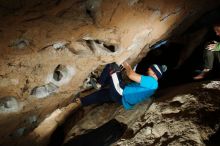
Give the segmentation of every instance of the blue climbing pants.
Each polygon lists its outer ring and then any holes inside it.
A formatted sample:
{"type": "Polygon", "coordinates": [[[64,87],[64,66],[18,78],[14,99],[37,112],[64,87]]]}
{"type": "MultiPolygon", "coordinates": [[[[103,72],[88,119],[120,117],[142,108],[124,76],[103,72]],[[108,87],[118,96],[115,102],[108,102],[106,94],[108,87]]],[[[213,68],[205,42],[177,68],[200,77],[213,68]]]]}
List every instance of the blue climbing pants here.
{"type": "Polygon", "coordinates": [[[82,106],[87,106],[93,104],[101,104],[111,102],[116,102],[120,104],[122,104],[122,95],[125,84],[124,83],[122,80],[122,77],[121,72],[114,73],[110,75],[110,64],[106,65],[102,72],[98,81],[102,86],[109,86],[105,88],[102,88],[99,90],[93,93],[82,98],[81,99],[82,106]]]}

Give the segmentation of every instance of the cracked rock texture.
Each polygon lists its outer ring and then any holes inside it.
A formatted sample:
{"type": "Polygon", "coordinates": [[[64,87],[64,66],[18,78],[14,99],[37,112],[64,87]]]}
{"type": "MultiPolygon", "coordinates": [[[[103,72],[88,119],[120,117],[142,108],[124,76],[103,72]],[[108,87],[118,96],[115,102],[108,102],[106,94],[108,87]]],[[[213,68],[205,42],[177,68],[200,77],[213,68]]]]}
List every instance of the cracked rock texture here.
{"type": "MultiPolygon", "coordinates": [[[[0,134],[0,145],[10,145],[13,140],[13,145],[16,145],[18,138],[21,142],[24,137],[29,135],[36,127],[54,111],[67,105],[78,92],[85,90],[83,83],[90,73],[95,70],[100,66],[114,61],[120,64],[126,60],[133,64],[145,56],[148,51],[148,47],[157,41],[170,36],[173,30],[178,27],[183,23],[185,24],[179,33],[185,29],[204,13],[218,6],[220,2],[217,0],[210,1],[206,0],[195,1],[179,0],[150,0],[146,1],[142,0],[57,0],[53,1],[49,0],[0,0],[0,74],[0,125],[1,129],[0,134]]],[[[156,130],[147,130],[154,132],[157,137],[163,135],[168,138],[170,133],[163,132],[168,128],[161,123],[159,126],[165,129],[159,132],[156,130]]],[[[175,109],[175,113],[168,113],[172,110],[168,108],[164,111],[165,116],[172,116],[172,114],[179,113],[179,109],[175,109]]],[[[175,101],[186,106],[182,101],[175,101]]],[[[40,132],[35,137],[40,137],[40,132]]],[[[38,139],[34,137],[32,138],[37,141],[38,139]]],[[[191,125],[187,122],[183,124],[191,125]]]]}

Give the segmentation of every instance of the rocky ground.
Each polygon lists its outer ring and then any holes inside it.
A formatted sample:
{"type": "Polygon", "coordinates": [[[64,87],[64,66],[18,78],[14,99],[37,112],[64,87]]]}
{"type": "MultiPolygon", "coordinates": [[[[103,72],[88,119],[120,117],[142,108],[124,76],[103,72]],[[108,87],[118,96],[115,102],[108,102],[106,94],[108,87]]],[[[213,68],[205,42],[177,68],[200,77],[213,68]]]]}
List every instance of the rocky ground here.
{"type": "MultiPolygon", "coordinates": [[[[141,116],[141,118],[130,127],[134,131],[131,139],[127,140],[122,139],[121,141],[116,143],[115,145],[136,145],[157,145],[164,146],[168,145],[171,146],[194,145],[206,145],[205,141],[208,141],[210,137],[214,134],[219,130],[220,122],[220,104],[219,100],[220,86],[220,81],[211,81],[209,82],[204,82],[203,84],[195,83],[187,85],[172,88],[165,91],[160,99],[156,99],[147,112],[141,116]]],[[[213,144],[217,145],[220,143],[215,143],[213,144]]]]}

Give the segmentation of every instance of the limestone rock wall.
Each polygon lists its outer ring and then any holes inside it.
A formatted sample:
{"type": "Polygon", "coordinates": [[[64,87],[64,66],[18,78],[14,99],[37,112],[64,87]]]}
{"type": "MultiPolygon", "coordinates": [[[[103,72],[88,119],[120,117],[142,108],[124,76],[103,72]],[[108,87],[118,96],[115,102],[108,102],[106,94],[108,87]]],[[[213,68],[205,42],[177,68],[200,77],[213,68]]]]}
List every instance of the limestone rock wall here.
{"type": "Polygon", "coordinates": [[[1,130],[0,135],[0,144],[6,144],[21,138],[30,132],[55,109],[60,108],[68,104],[72,96],[83,90],[83,82],[89,75],[93,71],[99,66],[114,61],[121,63],[127,59],[132,64],[138,58],[142,58],[148,50],[147,46],[161,39],[169,36],[173,29],[183,22],[187,18],[194,20],[207,11],[218,6],[219,0],[212,1],[204,0],[198,1],[176,0],[170,0],[166,1],[160,0],[94,0],[59,0],[55,1],[43,0],[12,0],[8,1],[0,0],[0,52],[1,56],[0,61],[0,123],[1,130]]]}

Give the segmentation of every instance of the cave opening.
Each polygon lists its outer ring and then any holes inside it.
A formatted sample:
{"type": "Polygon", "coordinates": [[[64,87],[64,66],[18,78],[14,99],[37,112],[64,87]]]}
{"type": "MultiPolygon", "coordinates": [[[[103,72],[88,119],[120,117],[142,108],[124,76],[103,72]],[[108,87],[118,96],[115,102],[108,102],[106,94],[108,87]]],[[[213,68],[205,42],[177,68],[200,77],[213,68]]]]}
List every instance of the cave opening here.
{"type": "MultiPolygon", "coordinates": [[[[159,41],[150,47],[149,53],[139,62],[137,66],[136,71],[141,74],[146,74],[146,68],[150,66],[151,64],[156,63],[161,64],[165,64],[169,67],[164,77],[160,81],[160,88],[166,87],[184,84],[187,83],[194,82],[193,77],[198,74],[202,71],[204,62],[203,57],[203,52],[207,44],[213,40],[220,41],[220,39],[215,33],[213,27],[213,23],[219,22],[220,16],[220,8],[208,12],[199,19],[190,27],[184,32],[178,36],[172,36],[166,40],[159,41]],[[184,54],[187,54],[187,48],[194,43],[194,48],[190,48],[193,50],[188,56],[187,59],[184,59],[184,54]],[[193,37],[198,37],[199,34],[203,37],[198,41],[193,37]],[[205,34],[200,31],[206,29],[205,34]],[[180,64],[181,59],[186,60],[180,64]],[[202,33],[196,33],[200,32],[202,33]]],[[[213,69],[209,75],[209,76],[202,80],[207,80],[214,79],[219,77],[218,75],[220,71],[219,65],[216,60],[214,60],[213,69]]]]}

